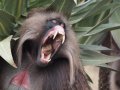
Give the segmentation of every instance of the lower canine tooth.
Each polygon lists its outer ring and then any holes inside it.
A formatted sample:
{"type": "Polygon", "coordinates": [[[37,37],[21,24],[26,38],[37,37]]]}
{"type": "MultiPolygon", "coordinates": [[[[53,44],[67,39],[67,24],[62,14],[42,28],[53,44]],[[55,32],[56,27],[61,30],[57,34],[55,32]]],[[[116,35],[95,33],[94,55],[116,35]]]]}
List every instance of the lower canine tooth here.
{"type": "Polygon", "coordinates": [[[62,43],[63,44],[65,40],[65,36],[63,36],[62,43]]]}
{"type": "Polygon", "coordinates": [[[52,60],[50,59],[49,59],[48,62],[52,60]]]}

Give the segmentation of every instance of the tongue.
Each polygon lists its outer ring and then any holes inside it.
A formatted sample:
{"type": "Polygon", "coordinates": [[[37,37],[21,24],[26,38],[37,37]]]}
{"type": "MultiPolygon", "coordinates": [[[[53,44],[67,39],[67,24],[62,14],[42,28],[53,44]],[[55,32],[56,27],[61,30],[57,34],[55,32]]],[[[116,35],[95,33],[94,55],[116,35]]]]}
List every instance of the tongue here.
{"type": "Polygon", "coordinates": [[[41,61],[45,63],[48,63],[50,61],[52,50],[52,46],[50,44],[42,47],[41,56],[41,61]]]}
{"type": "Polygon", "coordinates": [[[45,56],[43,52],[41,55],[41,60],[43,63],[47,63],[50,62],[51,58],[50,60],[51,55],[52,54],[50,54],[46,56],[45,56]]]}

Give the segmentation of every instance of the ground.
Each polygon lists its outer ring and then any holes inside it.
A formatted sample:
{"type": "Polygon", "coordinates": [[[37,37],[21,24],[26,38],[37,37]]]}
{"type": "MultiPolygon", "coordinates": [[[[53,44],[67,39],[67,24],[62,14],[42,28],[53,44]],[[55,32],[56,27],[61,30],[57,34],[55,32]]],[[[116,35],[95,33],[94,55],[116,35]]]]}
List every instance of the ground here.
{"type": "Polygon", "coordinates": [[[99,72],[99,68],[94,66],[85,66],[85,70],[92,80],[94,82],[90,84],[92,88],[92,90],[98,90],[98,86],[99,72]]]}

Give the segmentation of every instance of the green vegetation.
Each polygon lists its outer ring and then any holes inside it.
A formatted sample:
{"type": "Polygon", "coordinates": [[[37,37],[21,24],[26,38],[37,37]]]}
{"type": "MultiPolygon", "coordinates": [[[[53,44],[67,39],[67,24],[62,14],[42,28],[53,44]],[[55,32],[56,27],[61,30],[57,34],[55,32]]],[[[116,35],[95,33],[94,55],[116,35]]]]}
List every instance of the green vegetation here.
{"type": "Polygon", "coordinates": [[[5,60],[11,65],[15,67],[11,53],[11,41],[19,39],[19,28],[22,24],[22,21],[26,18],[27,12],[33,8],[39,7],[46,8],[54,8],[56,11],[64,13],[68,18],[74,30],[75,31],[79,41],[81,50],[81,59],[83,60],[83,64],[86,65],[92,65],[106,67],[111,68],[104,63],[106,63],[114,61],[120,59],[120,57],[113,51],[117,51],[112,47],[116,47],[120,48],[120,1],[118,0],[68,0],[0,0],[0,56],[5,60]],[[107,52],[107,54],[105,53],[100,53],[103,52],[107,52]]]}

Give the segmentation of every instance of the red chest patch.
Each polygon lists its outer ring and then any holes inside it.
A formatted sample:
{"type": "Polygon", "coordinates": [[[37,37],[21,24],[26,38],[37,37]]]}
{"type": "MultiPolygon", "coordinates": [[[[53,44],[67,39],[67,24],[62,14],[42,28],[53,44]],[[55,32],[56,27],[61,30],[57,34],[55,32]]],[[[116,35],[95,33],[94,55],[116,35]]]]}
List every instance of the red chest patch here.
{"type": "Polygon", "coordinates": [[[30,89],[30,78],[29,73],[26,69],[25,71],[22,71],[18,73],[12,78],[11,83],[11,84],[15,85],[19,87],[26,88],[28,90],[30,89]]]}

